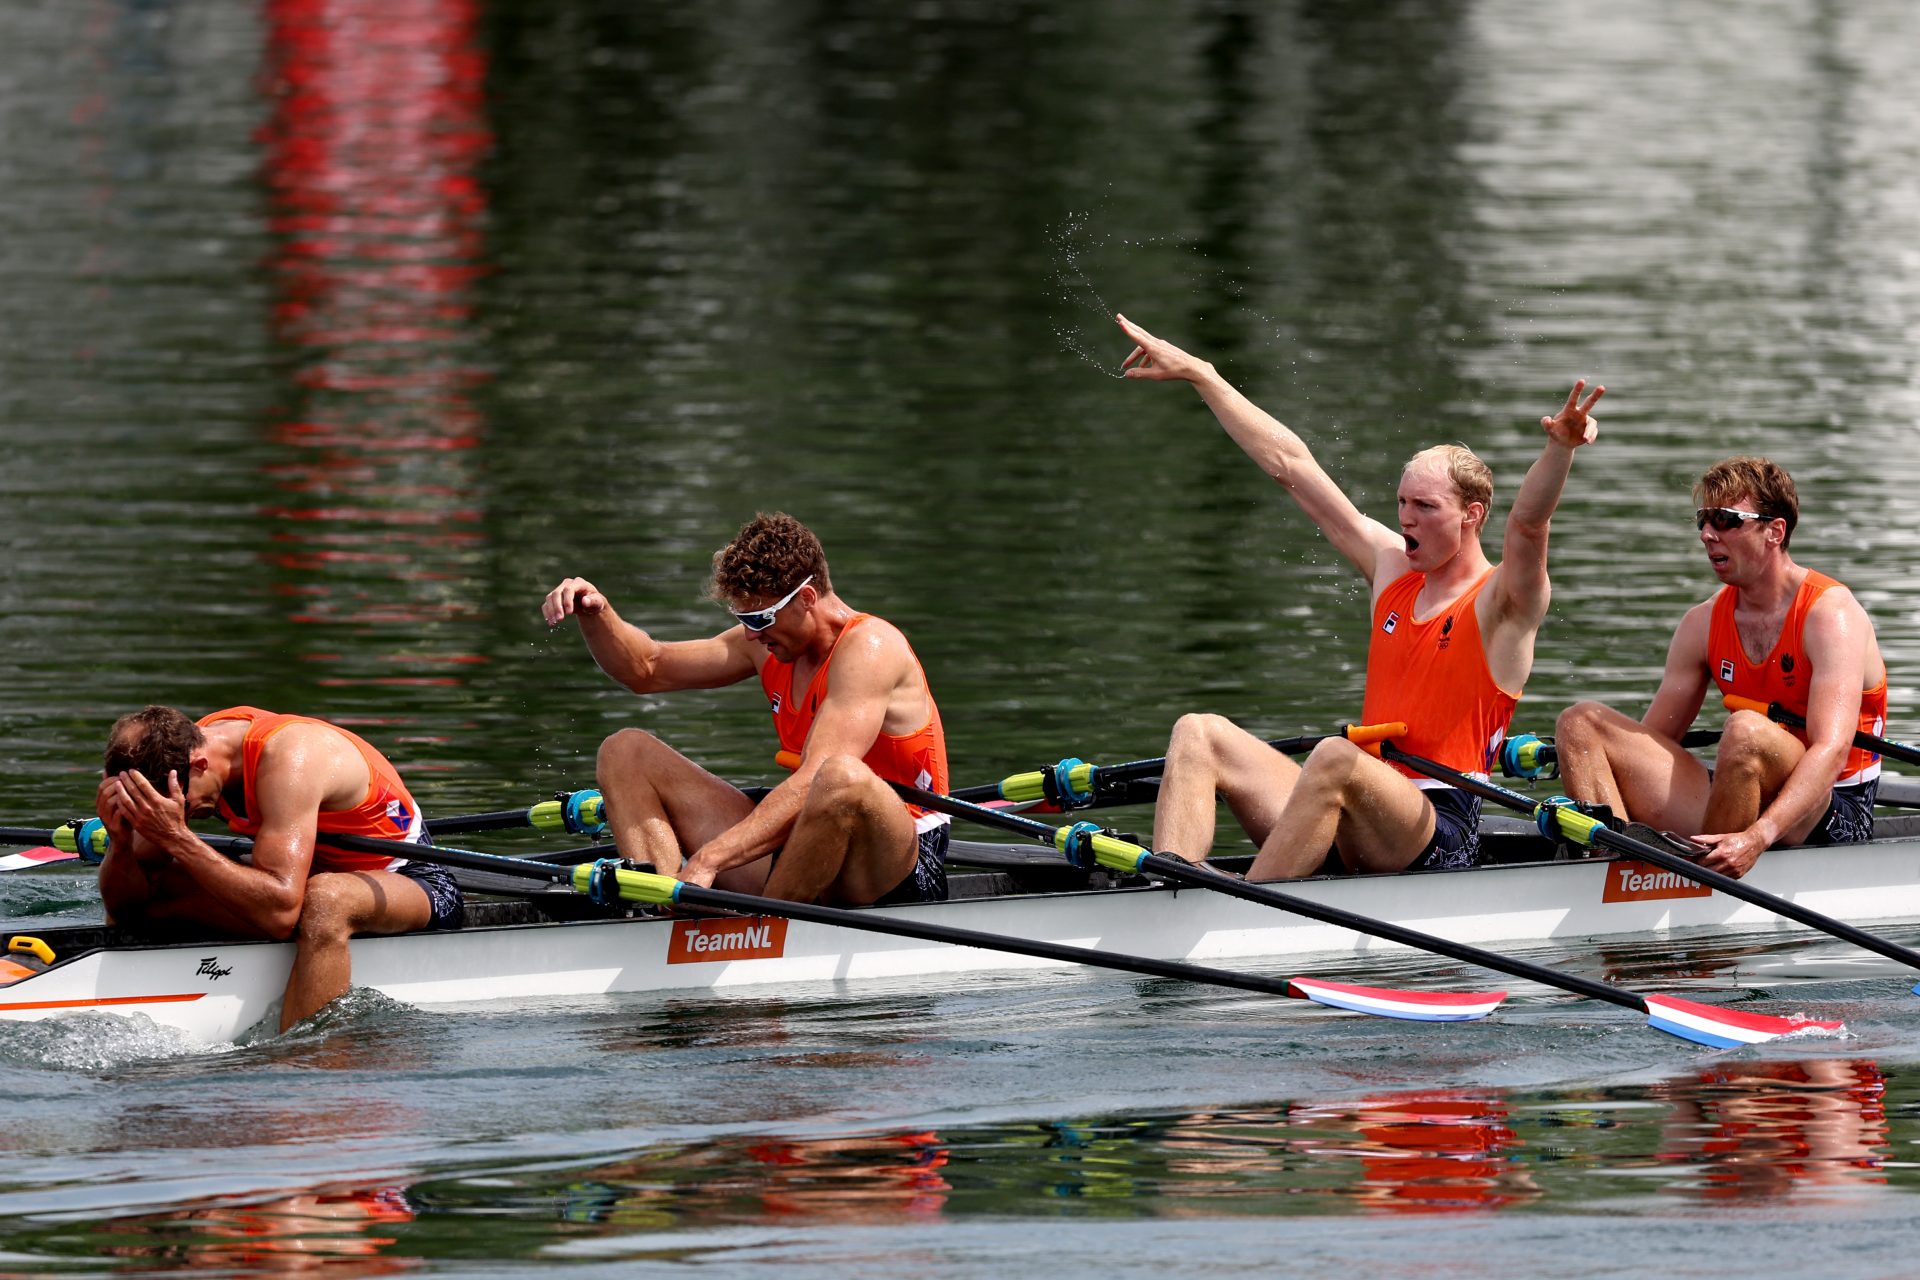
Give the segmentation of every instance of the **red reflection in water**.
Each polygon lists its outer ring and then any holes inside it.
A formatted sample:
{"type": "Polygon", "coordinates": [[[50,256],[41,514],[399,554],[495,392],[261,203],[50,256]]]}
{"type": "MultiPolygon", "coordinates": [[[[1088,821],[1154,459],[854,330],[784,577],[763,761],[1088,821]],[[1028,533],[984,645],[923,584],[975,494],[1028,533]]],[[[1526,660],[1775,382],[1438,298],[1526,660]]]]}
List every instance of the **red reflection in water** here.
{"type": "Polygon", "coordinates": [[[415,1214],[401,1187],[383,1186],[373,1188],[307,1191],[244,1205],[218,1205],[117,1222],[106,1228],[119,1236],[154,1236],[154,1242],[110,1246],[100,1251],[109,1256],[169,1259],[198,1269],[219,1268],[251,1274],[294,1274],[315,1272],[360,1276],[395,1274],[417,1268],[415,1259],[382,1255],[398,1243],[390,1228],[414,1221],[415,1214]]]}
{"type": "Polygon", "coordinates": [[[1288,1112],[1291,1127],[1331,1127],[1339,1136],[1332,1144],[1305,1143],[1304,1148],[1316,1156],[1346,1156],[1358,1159],[1360,1175],[1345,1193],[1365,1207],[1395,1213],[1447,1213],[1496,1209],[1536,1197],[1541,1193],[1526,1170],[1514,1158],[1523,1143],[1509,1123],[1505,1104],[1493,1099],[1469,1095],[1412,1093],[1328,1107],[1306,1106],[1288,1112]]]}
{"type": "Polygon", "coordinates": [[[1793,1061],[1720,1063],[1693,1076],[1674,1079],[1654,1092],[1671,1100],[1673,1110],[1663,1132],[1660,1160],[1699,1166],[1696,1176],[1667,1186],[1668,1192],[1718,1200],[1757,1200],[1866,1183],[1884,1183],[1889,1138],[1885,1104],[1886,1078],[1871,1060],[1815,1059],[1793,1061]]]}
{"type": "MultiPolygon", "coordinates": [[[[278,290],[272,314],[275,335],[296,355],[288,405],[270,431],[288,455],[262,469],[284,500],[264,503],[260,514],[280,528],[267,561],[286,576],[274,593],[298,602],[297,623],[405,630],[469,616],[478,593],[467,559],[482,536],[470,459],[485,426],[470,396],[490,376],[476,356],[471,288],[482,271],[486,196],[476,172],[493,139],[484,112],[485,62],[477,41],[478,0],[268,0],[266,87],[273,109],[261,136],[276,247],[270,265],[278,290]]],[[[458,683],[450,678],[377,677],[372,683],[458,683]]],[[[334,684],[369,683],[343,673],[334,684]]]]}

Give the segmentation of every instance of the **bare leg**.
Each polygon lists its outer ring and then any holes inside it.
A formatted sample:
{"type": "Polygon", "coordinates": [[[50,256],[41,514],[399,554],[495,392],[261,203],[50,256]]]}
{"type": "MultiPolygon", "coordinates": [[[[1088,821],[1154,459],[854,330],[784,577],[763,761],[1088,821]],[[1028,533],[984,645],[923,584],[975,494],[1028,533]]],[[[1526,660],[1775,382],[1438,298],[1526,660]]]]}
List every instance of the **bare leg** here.
{"type": "MultiPolygon", "coordinates": [[[[1758,712],[1741,710],[1729,715],[1718,749],[1708,804],[1698,834],[1715,834],[1741,831],[1750,826],[1777,794],[1805,753],[1807,748],[1783,728],[1758,712]]],[[[1818,808],[1793,829],[1782,833],[1781,844],[1802,842],[1822,815],[1818,808]]]]}
{"type": "Polygon", "coordinates": [[[1432,807],[1410,779],[1343,739],[1327,739],[1318,744],[1308,758],[1282,814],[1265,841],[1247,877],[1252,880],[1292,879],[1317,872],[1329,847],[1338,842],[1340,856],[1350,869],[1360,872],[1399,871],[1412,864],[1432,837],[1436,821],[1432,807]]]}
{"type": "Polygon", "coordinates": [[[1710,778],[1705,766],[1673,740],[1660,735],[1611,708],[1596,702],[1581,702],[1560,713],[1556,727],[1556,746],[1562,781],[1569,795],[1584,803],[1608,805],[1618,817],[1688,834],[1702,832],[1709,801],[1710,778]]]}
{"type": "Polygon", "coordinates": [[[1156,803],[1153,848],[1197,863],[1205,859],[1214,841],[1218,802],[1224,800],[1247,836],[1257,844],[1263,843],[1282,811],[1301,771],[1294,761],[1220,715],[1192,714],[1180,717],[1173,728],[1156,803]]]}
{"type": "Polygon", "coordinates": [[[310,876],[296,935],[296,957],[284,997],[280,1028],[283,1032],[347,991],[351,976],[350,938],[357,932],[386,934],[424,928],[430,923],[432,908],[426,892],[416,881],[391,872],[324,872],[310,876]]]}
{"type": "Polygon", "coordinates": [[[792,901],[813,901],[823,896],[848,905],[866,905],[885,895],[913,872],[918,852],[914,823],[900,799],[866,764],[850,756],[832,756],[816,772],[790,834],[766,884],[766,895],[792,901]]]}
{"type": "Polygon", "coordinates": [[[651,864],[662,875],[677,875],[688,849],[697,849],[747,816],[754,803],[736,787],[701,768],[648,732],[629,728],[611,735],[601,745],[596,766],[597,783],[606,801],[609,822],[620,854],[631,862],[651,864]]]}

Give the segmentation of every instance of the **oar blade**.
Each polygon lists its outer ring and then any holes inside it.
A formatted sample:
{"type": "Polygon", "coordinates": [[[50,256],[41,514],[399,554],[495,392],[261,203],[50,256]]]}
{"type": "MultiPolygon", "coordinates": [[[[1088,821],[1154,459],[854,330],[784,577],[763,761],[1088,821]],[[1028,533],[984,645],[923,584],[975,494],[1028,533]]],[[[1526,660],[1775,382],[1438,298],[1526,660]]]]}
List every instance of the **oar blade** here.
{"type": "Polygon", "coordinates": [[[1306,977],[1289,978],[1289,994],[1325,1006],[1397,1019],[1435,1022],[1476,1020],[1487,1016],[1504,1001],[1508,992],[1437,992],[1391,989],[1334,982],[1306,977]]]}
{"type": "Polygon", "coordinates": [[[1844,1030],[1844,1023],[1742,1012],[1688,1001],[1665,995],[1649,995],[1644,997],[1651,1026],[1668,1034],[1713,1048],[1730,1048],[1766,1042],[1791,1033],[1809,1031],[1834,1032],[1844,1030]]]}
{"type": "Polygon", "coordinates": [[[60,850],[51,846],[43,846],[5,855],[0,855],[0,871],[8,871],[37,868],[78,859],[78,854],[60,850]]]}

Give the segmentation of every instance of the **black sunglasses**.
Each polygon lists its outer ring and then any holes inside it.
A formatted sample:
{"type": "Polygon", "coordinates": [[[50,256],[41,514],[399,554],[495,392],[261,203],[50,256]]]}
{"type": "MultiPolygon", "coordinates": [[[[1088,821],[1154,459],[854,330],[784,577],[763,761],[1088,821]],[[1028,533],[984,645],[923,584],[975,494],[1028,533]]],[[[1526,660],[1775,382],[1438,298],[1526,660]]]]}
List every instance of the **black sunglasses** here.
{"type": "Polygon", "coordinates": [[[1696,510],[1696,529],[1703,529],[1710,523],[1716,532],[1728,532],[1749,521],[1769,521],[1774,518],[1761,513],[1722,507],[1704,507],[1696,510]]]}

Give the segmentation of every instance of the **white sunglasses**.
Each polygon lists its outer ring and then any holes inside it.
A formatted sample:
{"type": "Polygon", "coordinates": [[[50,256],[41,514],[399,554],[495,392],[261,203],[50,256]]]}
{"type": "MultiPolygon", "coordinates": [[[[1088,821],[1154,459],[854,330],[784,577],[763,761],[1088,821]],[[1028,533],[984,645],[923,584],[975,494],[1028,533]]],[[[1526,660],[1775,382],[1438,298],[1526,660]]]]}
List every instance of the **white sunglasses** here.
{"type": "Polygon", "coordinates": [[[773,605],[762,609],[746,611],[728,610],[745,629],[754,633],[761,632],[773,626],[779,612],[813,581],[814,575],[810,575],[773,605]]]}

